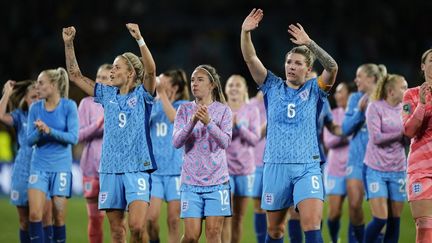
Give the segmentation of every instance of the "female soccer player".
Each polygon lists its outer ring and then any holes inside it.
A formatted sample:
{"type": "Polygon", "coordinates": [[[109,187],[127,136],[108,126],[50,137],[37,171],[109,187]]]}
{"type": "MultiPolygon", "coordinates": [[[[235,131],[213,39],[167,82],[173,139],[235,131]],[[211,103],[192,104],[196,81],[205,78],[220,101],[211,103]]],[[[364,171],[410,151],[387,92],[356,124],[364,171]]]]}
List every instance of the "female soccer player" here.
{"type": "Polygon", "coordinates": [[[416,242],[432,242],[432,186],[431,182],[432,176],[432,167],[430,163],[432,156],[430,152],[432,149],[431,139],[432,129],[432,96],[431,92],[432,88],[432,48],[423,53],[421,60],[421,68],[424,79],[424,83],[420,86],[409,89],[405,92],[403,99],[403,116],[404,134],[411,139],[410,152],[408,156],[407,178],[408,198],[411,208],[411,212],[416,223],[416,242]]]}
{"type": "Polygon", "coordinates": [[[367,226],[365,231],[364,242],[373,242],[378,236],[385,224],[386,226],[386,232],[384,238],[384,242],[398,242],[400,217],[406,197],[405,186],[405,175],[406,165],[405,146],[403,132],[403,125],[401,116],[403,95],[407,88],[407,83],[403,77],[399,75],[391,74],[386,76],[378,82],[375,90],[371,98],[375,100],[369,104],[366,114],[366,119],[368,130],[369,140],[367,146],[364,162],[366,166],[365,181],[367,196],[371,208],[373,219],[367,226]]]}
{"type": "Polygon", "coordinates": [[[253,190],[255,171],[255,158],[253,149],[260,139],[260,127],[259,112],[257,108],[248,104],[248,91],[246,81],[241,75],[232,75],[227,81],[225,88],[225,92],[227,96],[227,103],[233,113],[233,124],[232,141],[230,145],[227,149],[227,159],[230,178],[231,195],[233,196],[232,206],[233,212],[232,218],[225,218],[223,235],[225,242],[240,242],[242,236],[243,226],[243,221],[247,208],[248,198],[252,196],[253,190]]]}
{"type": "Polygon", "coordinates": [[[266,242],[283,242],[283,238],[289,207],[294,204],[299,210],[301,225],[306,237],[306,242],[322,242],[320,226],[323,204],[324,194],[320,164],[322,160],[319,147],[317,122],[323,103],[328,91],[333,86],[338,68],[336,62],[321,48],[311,40],[300,24],[290,25],[288,31],[294,37],[290,40],[299,46],[294,48],[287,53],[285,61],[285,71],[286,81],[266,69],[257,56],[251,38],[251,31],[256,29],[263,16],[262,9],[253,9],[243,22],[241,34],[241,46],[243,57],[253,78],[265,95],[267,103],[267,141],[264,159],[264,164],[262,208],[267,210],[268,230],[266,242]],[[306,80],[306,74],[311,71],[313,62],[312,54],[316,56],[325,69],[317,79],[306,80]]]}
{"type": "Polygon", "coordinates": [[[72,163],[72,145],[78,143],[78,120],[77,107],[74,101],[67,99],[68,94],[69,82],[67,73],[64,68],[43,70],[39,75],[37,81],[37,88],[40,100],[33,103],[29,110],[27,126],[27,134],[28,144],[34,147],[31,164],[28,188],[29,208],[30,210],[29,215],[30,225],[29,229],[30,239],[33,242],[44,242],[44,238],[41,220],[47,193],[52,198],[54,225],[53,229],[54,233],[54,241],[61,242],[66,240],[66,228],[65,224],[66,206],[67,198],[71,197],[72,175],[71,171],[72,163]]]}
{"type": "Polygon", "coordinates": [[[252,196],[254,200],[254,228],[256,235],[258,243],[264,243],[266,235],[267,227],[265,212],[261,207],[262,186],[263,184],[262,178],[263,172],[263,160],[265,144],[266,136],[266,130],[267,122],[266,111],[264,101],[264,94],[259,90],[255,97],[251,99],[249,104],[258,108],[259,112],[260,126],[260,139],[254,148],[255,158],[255,165],[256,167],[254,179],[254,183],[252,196]]]}
{"type": "Polygon", "coordinates": [[[124,225],[125,211],[129,212],[128,222],[131,235],[131,242],[141,242],[145,231],[146,216],[150,194],[149,173],[157,168],[153,158],[149,126],[150,113],[155,89],[155,65],[152,57],[140,33],[138,25],[134,24],[127,24],[126,26],[132,36],[136,39],[141,51],[143,64],[135,54],[127,52],[115,58],[110,74],[110,86],[94,82],[81,74],[73,50],[73,40],[75,36],[74,26],[63,29],[67,67],[76,85],[89,95],[94,95],[95,101],[104,107],[104,131],[100,169],[100,181],[99,208],[106,211],[110,224],[112,242],[125,242],[126,234],[124,225]]]}
{"type": "MultiPolygon", "coordinates": [[[[328,218],[327,222],[332,242],[338,242],[338,235],[343,202],[346,194],[346,185],[345,178],[346,164],[348,157],[348,144],[349,142],[347,138],[334,135],[325,127],[323,139],[325,147],[328,149],[327,162],[325,169],[325,182],[327,198],[329,203],[328,212],[328,218]]],[[[336,124],[341,125],[344,118],[346,106],[350,91],[347,83],[340,83],[336,88],[334,96],[337,106],[337,108],[332,109],[332,114],[333,120],[336,124]]]]}
{"type": "Polygon", "coordinates": [[[177,109],[182,104],[189,101],[189,93],[186,74],[182,69],[175,69],[166,71],[158,77],[159,81],[156,86],[157,96],[152,111],[150,119],[150,129],[154,155],[158,166],[158,170],[151,174],[151,178],[152,184],[147,226],[150,242],[159,242],[159,218],[163,200],[167,202],[167,212],[168,242],[180,242],[180,177],[181,167],[183,163],[183,151],[180,149],[175,149],[172,144],[173,125],[177,109]]]}
{"type": "Polygon", "coordinates": [[[346,112],[342,125],[342,133],[346,136],[352,136],[349,146],[349,150],[346,175],[346,180],[350,222],[350,228],[354,233],[357,242],[362,242],[364,233],[364,218],[362,204],[364,195],[363,178],[363,167],[364,157],[368,140],[368,136],[367,127],[365,119],[365,114],[369,98],[375,88],[376,83],[386,75],[386,66],[369,63],[361,65],[357,70],[355,81],[358,91],[350,95],[346,112]]]}
{"type": "Polygon", "coordinates": [[[184,161],[181,174],[181,216],[184,220],[184,226],[185,232],[181,242],[198,242],[202,231],[202,222],[205,217],[205,233],[207,242],[221,242],[221,233],[225,216],[231,216],[231,206],[228,168],[226,158],[226,149],[231,142],[232,128],[232,114],[230,109],[226,104],[219,78],[215,68],[209,65],[201,65],[195,68],[191,78],[191,87],[194,101],[181,105],[177,113],[174,124],[173,143],[176,148],[184,147],[184,161]]]}
{"type": "MultiPolygon", "coordinates": [[[[38,96],[36,86],[36,82],[31,80],[20,81],[18,82],[10,80],[4,85],[2,98],[0,101],[0,121],[9,126],[13,126],[17,135],[18,150],[14,163],[11,179],[11,203],[17,207],[20,226],[20,242],[29,242],[30,240],[28,231],[29,221],[28,195],[27,191],[31,157],[33,150],[27,143],[27,128],[28,110],[32,103],[38,100],[38,96]],[[11,112],[6,112],[8,105],[11,112]]],[[[51,201],[47,200],[45,204],[43,215],[44,238],[52,240],[52,214],[51,201]]]]}
{"type": "MultiPolygon", "coordinates": [[[[99,173],[98,173],[101,155],[103,131],[103,107],[94,101],[93,97],[86,97],[81,100],[78,110],[80,123],[79,136],[79,142],[83,143],[84,147],[81,157],[80,165],[83,176],[83,193],[87,203],[88,227],[88,238],[90,243],[96,243],[103,242],[103,223],[104,213],[98,210],[99,178],[99,173]]],[[[104,64],[99,67],[95,81],[98,83],[109,84],[109,75],[112,65],[110,64],[104,64]]]]}

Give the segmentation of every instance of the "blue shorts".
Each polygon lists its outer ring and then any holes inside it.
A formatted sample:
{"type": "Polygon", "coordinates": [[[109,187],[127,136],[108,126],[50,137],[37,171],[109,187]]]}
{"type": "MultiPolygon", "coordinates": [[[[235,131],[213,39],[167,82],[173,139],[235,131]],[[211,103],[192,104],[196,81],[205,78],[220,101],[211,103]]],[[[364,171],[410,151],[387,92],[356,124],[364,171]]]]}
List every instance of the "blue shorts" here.
{"type": "Polygon", "coordinates": [[[206,192],[197,192],[186,190],[181,191],[181,211],[180,218],[202,218],[214,216],[231,216],[231,198],[229,189],[223,189],[214,191],[206,192]]]}
{"type": "Polygon", "coordinates": [[[99,199],[98,201],[99,205],[99,209],[103,210],[106,209],[114,209],[127,210],[130,203],[134,201],[142,201],[149,202],[150,198],[150,181],[149,183],[150,174],[146,172],[128,172],[130,173],[106,174],[100,174],[100,186],[99,199]]]}
{"type": "Polygon", "coordinates": [[[230,182],[231,192],[232,192],[234,196],[251,197],[252,197],[254,182],[255,174],[251,174],[249,175],[234,175],[230,176],[230,182]]]}
{"type": "Polygon", "coordinates": [[[27,191],[28,189],[28,177],[27,180],[22,180],[16,181],[12,180],[11,185],[10,203],[13,205],[23,207],[28,207],[28,195],[27,191]]]}
{"type": "Polygon", "coordinates": [[[160,175],[151,174],[150,179],[151,177],[151,195],[152,199],[154,197],[162,199],[166,201],[167,202],[175,200],[180,200],[180,184],[181,186],[180,176],[160,175]]]}
{"type": "Polygon", "coordinates": [[[263,189],[263,167],[256,167],[254,182],[253,190],[252,195],[252,197],[257,198],[261,198],[263,189]]]}
{"type": "Polygon", "coordinates": [[[363,178],[364,172],[364,163],[350,163],[350,161],[348,161],[346,169],[346,178],[349,179],[353,179],[357,180],[364,181],[364,176],[363,178]]]}
{"type": "Polygon", "coordinates": [[[393,201],[403,202],[407,200],[406,187],[406,174],[404,171],[398,172],[385,172],[376,170],[366,166],[366,193],[367,199],[378,198],[388,198],[393,201]]]}
{"type": "Polygon", "coordinates": [[[28,189],[35,189],[39,190],[43,192],[51,197],[56,196],[65,197],[69,198],[71,196],[72,182],[72,172],[49,172],[37,171],[35,170],[30,172],[30,175],[28,181],[28,189]]]}
{"type": "Polygon", "coordinates": [[[261,208],[267,210],[279,210],[295,206],[300,202],[306,199],[317,199],[324,200],[324,189],[321,169],[319,163],[296,164],[280,163],[276,164],[272,163],[264,163],[263,182],[263,193],[261,201],[261,208]]]}
{"type": "Polygon", "coordinates": [[[337,195],[344,196],[347,194],[346,187],[346,178],[342,176],[343,177],[338,176],[326,175],[325,178],[325,189],[326,195],[337,195]]]}

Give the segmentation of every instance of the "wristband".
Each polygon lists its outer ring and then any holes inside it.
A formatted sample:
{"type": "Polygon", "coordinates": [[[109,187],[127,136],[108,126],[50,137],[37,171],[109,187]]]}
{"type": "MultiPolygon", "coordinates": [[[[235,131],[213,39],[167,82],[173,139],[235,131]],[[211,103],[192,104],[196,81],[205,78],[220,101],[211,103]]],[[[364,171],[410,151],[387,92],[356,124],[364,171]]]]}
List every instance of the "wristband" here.
{"type": "Polygon", "coordinates": [[[137,41],[137,42],[140,47],[145,45],[145,43],[142,37],[138,40],[137,41]]]}

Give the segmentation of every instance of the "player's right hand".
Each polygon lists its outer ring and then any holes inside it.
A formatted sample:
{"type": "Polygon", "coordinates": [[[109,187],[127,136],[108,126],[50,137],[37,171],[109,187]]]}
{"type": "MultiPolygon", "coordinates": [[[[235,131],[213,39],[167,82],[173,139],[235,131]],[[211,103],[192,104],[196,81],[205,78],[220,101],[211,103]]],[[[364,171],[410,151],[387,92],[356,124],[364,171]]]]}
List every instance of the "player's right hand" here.
{"type": "Polygon", "coordinates": [[[260,9],[255,9],[255,7],[245,19],[242,25],[242,30],[246,32],[252,31],[253,30],[257,28],[260,21],[262,20],[263,16],[263,11],[260,9]]]}
{"type": "Polygon", "coordinates": [[[7,94],[8,95],[12,94],[15,83],[16,82],[12,80],[8,80],[4,86],[3,89],[3,94],[7,94]]]}
{"type": "Polygon", "coordinates": [[[63,30],[62,34],[64,42],[68,42],[73,41],[75,36],[76,32],[75,28],[73,26],[69,27],[63,28],[63,30]]]}

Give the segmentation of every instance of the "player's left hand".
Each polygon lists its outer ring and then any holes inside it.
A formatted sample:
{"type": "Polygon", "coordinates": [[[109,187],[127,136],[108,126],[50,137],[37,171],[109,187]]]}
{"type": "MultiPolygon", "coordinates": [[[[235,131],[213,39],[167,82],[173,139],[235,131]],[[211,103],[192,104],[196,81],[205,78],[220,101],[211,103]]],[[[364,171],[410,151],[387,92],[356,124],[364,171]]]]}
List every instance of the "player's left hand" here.
{"type": "Polygon", "coordinates": [[[130,23],[126,24],[126,26],[133,38],[134,36],[135,40],[138,40],[142,38],[139,27],[137,24],[133,23],[130,23]]]}
{"type": "Polygon", "coordinates": [[[288,32],[295,38],[290,38],[290,40],[294,43],[298,45],[306,45],[310,44],[311,40],[303,28],[298,22],[296,25],[291,24],[290,26],[289,24],[288,32]]]}
{"type": "Polygon", "coordinates": [[[196,117],[205,125],[207,125],[210,121],[211,120],[209,115],[207,106],[203,105],[198,105],[198,108],[195,114],[196,117]]]}

